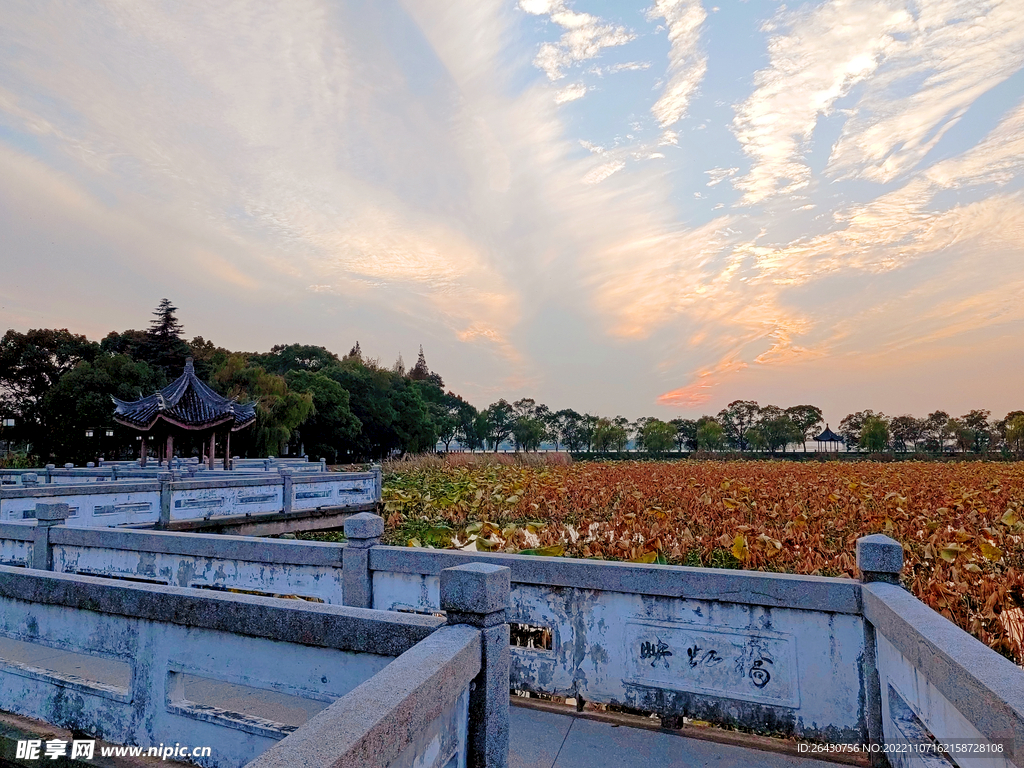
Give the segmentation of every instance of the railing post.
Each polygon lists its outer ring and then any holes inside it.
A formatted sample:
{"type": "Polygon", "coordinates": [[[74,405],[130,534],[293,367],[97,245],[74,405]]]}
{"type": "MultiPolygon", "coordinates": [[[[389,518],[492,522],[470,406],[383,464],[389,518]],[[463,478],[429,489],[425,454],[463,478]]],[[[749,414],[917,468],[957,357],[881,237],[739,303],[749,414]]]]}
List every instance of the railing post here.
{"type": "Polygon", "coordinates": [[[471,563],[442,570],[440,577],[440,606],[448,615],[448,624],[467,624],[480,628],[482,637],[482,669],[471,685],[469,705],[469,723],[467,765],[471,768],[505,768],[508,764],[509,738],[510,640],[507,618],[511,581],[509,568],[485,563],[471,563]]]}
{"type": "Polygon", "coordinates": [[[882,534],[874,534],[859,538],[856,543],[856,559],[862,582],[866,583],[879,581],[900,586],[900,576],[903,566],[903,548],[898,542],[882,534]]]}
{"type": "Polygon", "coordinates": [[[160,516],[158,526],[159,529],[166,530],[169,526],[171,518],[172,488],[171,489],[172,476],[172,472],[159,472],[157,478],[160,485],[160,516]]]}
{"type": "MultiPolygon", "coordinates": [[[[898,542],[882,534],[874,534],[859,538],[856,543],[856,559],[861,581],[865,583],[878,582],[900,585],[900,575],[903,565],[903,548],[898,542]]],[[[883,745],[881,685],[877,662],[876,632],[873,625],[865,619],[864,624],[865,651],[863,665],[865,693],[865,727],[868,743],[874,745],[883,745]]],[[[882,750],[869,752],[870,765],[874,768],[888,768],[886,757],[882,750]]]]}
{"type": "Polygon", "coordinates": [[[344,531],[347,542],[342,552],[343,574],[343,604],[347,606],[367,608],[372,608],[372,576],[369,566],[369,549],[379,544],[384,528],[384,520],[379,516],[366,512],[353,515],[344,520],[344,531]]]}
{"type": "Polygon", "coordinates": [[[52,482],[52,472],[55,468],[55,464],[45,464],[45,469],[46,483],[48,484],[52,482]]]}
{"type": "Polygon", "coordinates": [[[370,470],[374,473],[375,493],[375,497],[378,501],[382,500],[382,469],[380,465],[372,465],[370,470]]]}
{"type": "Polygon", "coordinates": [[[38,477],[36,473],[25,473],[21,475],[21,481],[23,486],[34,487],[38,485],[38,477]]]}
{"type": "Polygon", "coordinates": [[[282,477],[283,484],[282,501],[283,504],[282,511],[289,514],[292,510],[294,497],[293,490],[293,479],[292,477],[293,469],[279,466],[278,470],[282,477]]]}
{"type": "Polygon", "coordinates": [[[36,527],[33,533],[33,549],[32,568],[40,570],[52,570],[52,551],[49,532],[52,527],[61,524],[70,516],[69,505],[65,503],[56,503],[50,504],[38,503],[35,508],[36,527]]]}

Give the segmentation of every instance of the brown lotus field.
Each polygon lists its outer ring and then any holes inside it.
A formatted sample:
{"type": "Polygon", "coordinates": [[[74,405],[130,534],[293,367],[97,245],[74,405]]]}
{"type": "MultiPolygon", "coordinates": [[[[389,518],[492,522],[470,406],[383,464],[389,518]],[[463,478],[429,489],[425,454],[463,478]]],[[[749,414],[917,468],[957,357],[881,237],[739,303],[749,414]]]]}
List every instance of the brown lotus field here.
{"type": "Polygon", "coordinates": [[[883,532],[903,544],[905,554],[904,585],[927,604],[1002,654],[1024,664],[1024,463],[720,462],[501,463],[428,461],[387,468],[383,494],[389,543],[697,566],[734,568],[857,578],[854,544],[861,535],[883,532]]]}

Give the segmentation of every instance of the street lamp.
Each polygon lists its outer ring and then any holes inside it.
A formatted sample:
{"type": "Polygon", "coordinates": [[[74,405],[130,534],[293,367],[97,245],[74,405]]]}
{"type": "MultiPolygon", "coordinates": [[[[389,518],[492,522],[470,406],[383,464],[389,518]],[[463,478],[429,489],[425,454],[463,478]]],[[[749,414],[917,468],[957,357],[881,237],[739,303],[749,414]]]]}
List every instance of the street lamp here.
{"type": "MultiPolygon", "coordinates": [[[[5,428],[13,427],[15,424],[15,418],[5,417],[0,422],[0,427],[5,428]]],[[[7,453],[10,449],[9,441],[5,440],[3,444],[3,450],[7,453]]]]}

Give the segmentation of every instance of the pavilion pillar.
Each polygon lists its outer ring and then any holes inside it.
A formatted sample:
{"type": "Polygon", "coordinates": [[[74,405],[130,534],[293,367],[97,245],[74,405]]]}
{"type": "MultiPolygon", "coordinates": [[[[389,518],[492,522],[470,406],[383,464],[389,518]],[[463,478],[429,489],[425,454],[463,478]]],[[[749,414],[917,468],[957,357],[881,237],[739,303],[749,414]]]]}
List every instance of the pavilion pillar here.
{"type": "Polygon", "coordinates": [[[168,469],[170,468],[173,457],[173,434],[168,433],[166,440],[165,455],[166,460],[168,469]]]}
{"type": "Polygon", "coordinates": [[[209,470],[213,470],[215,462],[216,432],[215,429],[211,431],[209,442],[209,449],[207,458],[208,460],[207,465],[209,470]]]}
{"type": "Polygon", "coordinates": [[[140,442],[140,464],[141,468],[145,468],[147,461],[147,447],[146,434],[144,433],[140,442]]]}
{"type": "Polygon", "coordinates": [[[223,466],[224,470],[230,470],[230,442],[231,430],[229,426],[225,436],[223,466]]]}

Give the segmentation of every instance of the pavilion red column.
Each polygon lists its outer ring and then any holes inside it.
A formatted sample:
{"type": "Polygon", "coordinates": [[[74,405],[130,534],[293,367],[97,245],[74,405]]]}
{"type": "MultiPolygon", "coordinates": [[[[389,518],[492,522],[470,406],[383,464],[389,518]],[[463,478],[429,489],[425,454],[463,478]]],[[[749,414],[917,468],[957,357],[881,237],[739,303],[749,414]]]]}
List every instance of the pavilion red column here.
{"type": "Polygon", "coordinates": [[[224,447],[224,453],[223,466],[224,470],[228,470],[231,468],[230,463],[230,441],[231,431],[229,426],[225,436],[224,447]]]}
{"type": "Polygon", "coordinates": [[[140,464],[142,468],[146,468],[147,458],[147,453],[146,434],[143,434],[141,438],[140,445],[140,464]]]}
{"type": "Polygon", "coordinates": [[[215,458],[216,436],[216,431],[212,430],[210,435],[208,455],[207,457],[209,470],[213,470],[215,458]]]}
{"type": "Polygon", "coordinates": [[[168,433],[166,440],[165,456],[167,463],[167,467],[170,468],[173,457],[173,434],[168,433]]]}

